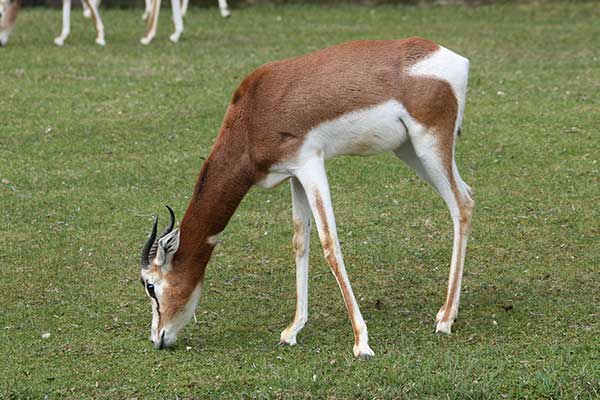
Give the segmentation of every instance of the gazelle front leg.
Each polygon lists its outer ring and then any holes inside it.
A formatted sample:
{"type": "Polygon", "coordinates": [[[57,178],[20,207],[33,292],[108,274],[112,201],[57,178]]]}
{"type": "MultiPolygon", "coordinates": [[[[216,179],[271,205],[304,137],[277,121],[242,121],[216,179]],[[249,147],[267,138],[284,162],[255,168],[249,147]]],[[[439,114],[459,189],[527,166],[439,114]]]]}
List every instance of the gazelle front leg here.
{"type": "Polygon", "coordinates": [[[308,318],[308,269],[310,238],[310,222],[311,218],[310,211],[310,206],[303,188],[297,178],[293,177],[290,180],[292,195],[292,202],[293,224],[294,229],[293,244],[295,251],[296,273],[296,309],[294,318],[292,322],[281,334],[280,343],[288,345],[295,345],[298,332],[305,326],[308,318]]]}
{"type": "Polygon", "coordinates": [[[183,21],[182,16],[181,5],[180,0],[171,0],[173,17],[173,21],[175,30],[174,33],[170,35],[170,39],[173,43],[177,43],[180,37],[183,32],[183,21]]]}
{"type": "Polygon", "coordinates": [[[322,244],[325,256],[340,288],[351,322],[355,338],[353,350],[356,357],[365,358],[375,355],[368,344],[368,335],[367,328],[354,295],[345,267],[338,239],[335,221],[327,178],[324,165],[324,160],[316,155],[294,173],[304,188],[317,228],[320,240],[322,244]]]}

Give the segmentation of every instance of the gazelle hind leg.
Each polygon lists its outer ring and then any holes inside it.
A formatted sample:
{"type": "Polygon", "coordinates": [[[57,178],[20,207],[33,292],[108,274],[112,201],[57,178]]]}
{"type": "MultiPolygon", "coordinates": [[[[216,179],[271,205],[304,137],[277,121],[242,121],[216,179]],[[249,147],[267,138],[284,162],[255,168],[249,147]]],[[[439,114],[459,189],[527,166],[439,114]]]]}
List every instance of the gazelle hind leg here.
{"type": "Polygon", "coordinates": [[[411,134],[411,141],[406,143],[395,152],[397,156],[407,163],[419,176],[435,188],[444,200],[450,211],[454,227],[454,235],[452,256],[446,301],[436,316],[436,332],[450,334],[452,325],[458,313],[461,287],[465,255],[472,212],[474,204],[469,187],[461,179],[453,157],[453,145],[448,148],[441,148],[441,144],[433,133],[424,131],[411,134]]]}
{"type": "Polygon", "coordinates": [[[99,4],[99,1],[89,0],[83,0],[87,5],[91,13],[92,19],[94,23],[96,31],[96,38],[95,43],[101,46],[107,45],[106,44],[105,40],[104,27],[98,11],[96,4],[99,4]]]}
{"type": "Polygon", "coordinates": [[[292,195],[292,206],[294,233],[293,240],[293,244],[295,251],[296,275],[296,309],[294,318],[292,322],[281,334],[280,344],[295,345],[298,332],[304,327],[308,319],[308,279],[310,236],[310,230],[311,212],[309,203],[303,188],[297,178],[293,177],[290,180],[292,195]]]}
{"type": "Polygon", "coordinates": [[[223,18],[226,18],[230,16],[231,14],[229,9],[228,4],[226,0],[218,0],[220,12],[223,18]]]}
{"type": "Polygon", "coordinates": [[[354,333],[355,339],[353,350],[356,357],[365,358],[375,355],[368,344],[368,336],[367,327],[362,316],[351,286],[345,267],[338,239],[335,221],[327,178],[324,165],[324,159],[314,156],[294,173],[304,189],[315,221],[325,257],[340,288],[350,319],[354,333]]]}

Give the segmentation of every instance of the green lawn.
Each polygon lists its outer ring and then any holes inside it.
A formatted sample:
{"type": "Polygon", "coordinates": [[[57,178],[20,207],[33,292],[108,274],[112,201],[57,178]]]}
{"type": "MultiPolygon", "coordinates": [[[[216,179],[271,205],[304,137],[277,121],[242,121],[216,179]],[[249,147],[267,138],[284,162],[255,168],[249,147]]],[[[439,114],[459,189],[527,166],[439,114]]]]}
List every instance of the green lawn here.
{"type": "Polygon", "coordinates": [[[229,21],[220,19],[217,8],[191,8],[181,43],[170,44],[170,10],[163,10],[157,38],[149,48],[138,44],[145,28],[140,10],[101,10],[107,30],[107,48],[95,47],[92,23],[74,11],[72,33],[64,48],[53,47],[52,39],[60,30],[60,10],[24,9],[7,48],[0,49],[0,389],[0,398],[242,398],[494,398],[600,398],[600,101],[599,6],[591,2],[576,4],[508,5],[476,7],[259,6],[235,9],[229,21]],[[329,45],[360,38],[403,38],[414,34],[435,40],[471,59],[470,91],[457,156],[462,176],[475,190],[477,205],[466,263],[461,313],[450,337],[433,335],[433,319],[444,299],[452,242],[451,222],[443,201],[392,155],[331,160],[328,167],[342,248],[354,288],[369,328],[375,359],[360,362],[352,356],[353,336],[342,299],[313,234],[310,283],[310,320],[294,348],[277,347],[280,332],[292,319],[295,297],[290,192],[287,183],[271,191],[252,190],[232,220],[208,267],[205,291],[194,321],[184,331],[171,351],[154,351],[149,341],[150,305],[139,283],[138,254],[156,213],[166,220],[166,202],[183,216],[204,156],[208,154],[233,91],[245,74],[267,61],[304,53],[329,45]]]}

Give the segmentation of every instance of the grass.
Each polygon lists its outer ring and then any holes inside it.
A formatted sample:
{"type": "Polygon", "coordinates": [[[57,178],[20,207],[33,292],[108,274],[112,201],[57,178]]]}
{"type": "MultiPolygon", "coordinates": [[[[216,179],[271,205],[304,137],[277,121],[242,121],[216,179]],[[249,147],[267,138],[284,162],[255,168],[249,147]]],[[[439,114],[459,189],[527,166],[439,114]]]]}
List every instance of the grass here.
{"type": "Polygon", "coordinates": [[[0,283],[0,398],[349,398],[570,398],[591,399],[600,397],[599,182],[599,8],[593,3],[479,6],[478,7],[334,6],[256,6],[233,10],[233,18],[223,22],[215,9],[191,9],[181,44],[169,44],[169,11],[164,12],[156,41],[148,48],[137,44],[144,30],[140,10],[103,10],[108,47],[95,47],[92,24],[75,12],[71,36],[63,49],[51,45],[60,28],[59,10],[24,9],[8,47],[0,50],[0,264],[3,268],[0,283]],[[468,252],[460,317],[450,337],[433,336],[433,318],[443,301],[451,251],[451,222],[442,200],[391,155],[331,160],[328,167],[343,251],[353,285],[367,322],[376,359],[365,362],[352,359],[352,332],[340,294],[315,240],[311,257],[310,320],[294,348],[275,347],[280,332],[289,322],[295,307],[289,185],[269,191],[252,190],[235,214],[210,264],[197,322],[189,324],[173,351],[154,351],[149,342],[150,305],[139,284],[138,254],[156,212],[166,219],[165,202],[183,215],[204,155],[208,154],[233,90],[244,75],[265,62],[358,38],[399,38],[413,35],[429,37],[470,58],[472,67],[467,108],[457,155],[462,176],[476,191],[477,208],[468,252]]]}

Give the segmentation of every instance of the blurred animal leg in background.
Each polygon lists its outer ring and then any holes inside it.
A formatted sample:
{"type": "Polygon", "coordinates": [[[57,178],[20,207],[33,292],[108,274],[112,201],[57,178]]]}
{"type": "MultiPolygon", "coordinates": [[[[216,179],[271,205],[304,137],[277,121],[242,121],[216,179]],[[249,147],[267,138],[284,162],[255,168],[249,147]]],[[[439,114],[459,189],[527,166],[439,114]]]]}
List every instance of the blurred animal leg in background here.
{"type": "Polygon", "coordinates": [[[2,4],[0,1],[0,46],[3,46],[7,44],[11,32],[14,27],[20,8],[21,4],[21,0],[14,0],[11,2],[2,4]]]}
{"type": "Polygon", "coordinates": [[[184,29],[182,16],[181,5],[180,0],[171,0],[172,8],[172,16],[175,30],[173,34],[170,35],[170,39],[173,43],[177,43],[184,29]]]}
{"type": "Polygon", "coordinates": [[[161,0],[151,0],[151,12],[149,16],[148,21],[147,30],[145,36],[141,40],[142,45],[148,45],[153,39],[156,33],[156,30],[159,13],[160,10],[161,0]]]}
{"type": "Polygon", "coordinates": [[[54,43],[58,46],[64,45],[64,41],[68,36],[70,32],[70,18],[71,0],[63,0],[62,15],[62,29],[60,35],[54,39],[54,43]]]}
{"type": "Polygon", "coordinates": [[[184,16],[186,15],[189,4],[189,0],[181,0],[181,12],[182,16],[184,16]]]}
{"type": "Polygon", "coordinates": [[[143,21],[144,20],[147,20],[149,17],[151,13],[152,9],[152,0],[145,0],[145,10],[142,16],[143,21]]]}
{"type": "Polygon", "coordinates": [[[230,16],[231,14],[226,0],[218,0],[220,11],[221,14],[223,18],[226,18],[230,16]]]}
{"type": "Polygon", "coordinates": [[[105,40],[104,27],[98,11],[97,6],[100,2],[100,0],[83,0],[87,5],[88,9],[90,10],[92,19],[94,23],[96,31],[96,38],[95,43],[103,47],[106,43],[105,40]]]}
{"type": "MultiPolygon", "coordinates": [[[[90,9],[87,4],[84,0],[82,0],[83,16],[86,18],[91,18],[92,14],[90,9]]],[[[100,0],[92,0],[94,3],[97,10],[100,4],[100,0]]]]}

